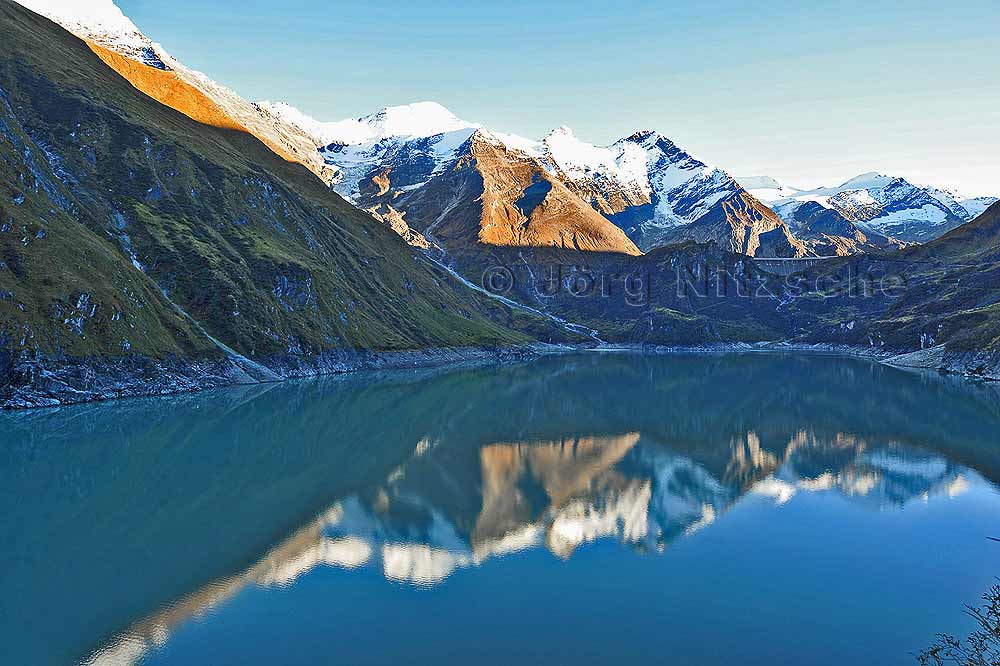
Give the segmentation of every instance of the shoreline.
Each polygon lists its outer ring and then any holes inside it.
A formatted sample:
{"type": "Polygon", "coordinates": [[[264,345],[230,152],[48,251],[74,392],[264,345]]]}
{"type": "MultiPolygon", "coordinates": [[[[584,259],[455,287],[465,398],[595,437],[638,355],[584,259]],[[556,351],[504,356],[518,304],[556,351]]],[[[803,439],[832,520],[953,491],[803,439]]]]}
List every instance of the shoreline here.
{"type": "Polygon", "coordinates": [[[9,383],[0,390],[0,410],[19,411],[140,397],[162,397],[232,386],[276,383],[297,379],[379,370],[396,370],[521,362],[548,355],[586,352],[651,354],[816,353],[864,358],[897,368],[939,372],[981,381],[1000,381],[1000,359],[983,353],[950,352],[941,347],[905,352],[895,352],[821,343],[760,342],[756,343],[720,343],[699,345],[597,344],[558,344],[536,343],[507,347],[481,346],[382,352],[344,350],[327,352],[314,358],[290,357],[264,359],[250,363],[242,357],[230,356],[208,360],[160,359],[133,357],[109,360],[99,359],[24,357],[10,364],[8,371],[9,383]]]}
{"type": "Polygon", "coordinates": [[[249,362],[245,357],[228,355],[216,359],[192,360],[174,358],[156,359],[140,356],[124,357],[120,359],[23,357],[11,363],[7,372],[8,384],[0,389],[0,411],[19,411],[140,397],[162,397],[233,386],[277,383],[289,380],[376,370],[399,370],[470,364],[514,362],[548,354],[579,350],[571,347],[536,343],[509,347],[481,346],[382,352],[347,350],[330,351],[313,358],[287,357],[249,362]]]}
{"type": "Polygon", "coordinates": [[[958,352],[946,350],[943,345],[920,350],[904,351],[879,350],[855,346],[819,343],[763,342],[759,343],[729,343],[717,346],[709,345],[652,347],[653,351],[662,349],[662,353],[708,353],[715,351],[758,353],[789,352],[835,354],[867,359],[897,368],[930,371],[963,377],[967,379],[992,382],[1000,381],[1000,355],[991,355],[984,352],[958,352]]]}

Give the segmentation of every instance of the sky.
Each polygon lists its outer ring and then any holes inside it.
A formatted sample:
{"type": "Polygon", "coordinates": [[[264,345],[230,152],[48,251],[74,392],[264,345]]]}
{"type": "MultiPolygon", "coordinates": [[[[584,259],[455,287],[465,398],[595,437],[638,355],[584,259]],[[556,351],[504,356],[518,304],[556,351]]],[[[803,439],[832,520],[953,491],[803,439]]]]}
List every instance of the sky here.
{"type": "Polygon", "coordinates": [[[738,176],[767,174],[795,187],[834,185],[862,172],[877,171],[971,194],[1000,194],[1000,47],[1000,1],[767,2],[616,2],[503,0],[499,2],[284,0],[115,0],[147,35],[185,63],[253,100],[286,101],[322,121],[363,116],[388,106],[432,99],[461,117],[495,130],[539,138],[558,125],[569,125],[581,139],[604,145],[640,129],[656,129],[698,157],[738,176]]]}

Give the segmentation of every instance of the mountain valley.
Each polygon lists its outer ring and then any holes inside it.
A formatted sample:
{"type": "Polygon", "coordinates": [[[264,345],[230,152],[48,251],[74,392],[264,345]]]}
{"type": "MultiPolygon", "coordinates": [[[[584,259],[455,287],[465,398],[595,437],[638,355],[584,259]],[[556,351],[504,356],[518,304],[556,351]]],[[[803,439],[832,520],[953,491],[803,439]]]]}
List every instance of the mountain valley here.
{"type": "Polygon", "coordinates": [[[1000,295],[993,287],[999,266],[996,198],[968,198],[872,172],[837,187],[798,190],[766,177],[737,178],[696,158],[657,131],[637,131],[605,147],[588,144],[563,126],[537,141],[468,123],[433,101],[386,108],[365,117],[329,123],[314,120],[285,102],[251,102],[185,66],[138,30],[109,0],[94,0],[95,12],[72,3],[0,0],[5,42],[0,48],[0,215],[3,255],[0,264],[0,394],[6,406],[21,407],[262,381],[383,364],[419,364],[527,351],[535,343],[694,346],[754,343],[832,346],[918,365],[1000,378],[1000,295]],[[859,275],[903,282],[899,289],[857,297],[848,283],[859,275]],[[19,5],[47,12],[75,36],[19,5]]]}

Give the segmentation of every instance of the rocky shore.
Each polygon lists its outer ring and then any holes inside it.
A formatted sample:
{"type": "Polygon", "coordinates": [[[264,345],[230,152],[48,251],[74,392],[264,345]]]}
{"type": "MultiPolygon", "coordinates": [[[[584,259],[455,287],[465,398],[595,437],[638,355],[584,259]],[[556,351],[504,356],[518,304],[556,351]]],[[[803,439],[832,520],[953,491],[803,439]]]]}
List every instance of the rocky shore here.
{"type": "Polygon", "coordinates": [[[1000,355],[955,352],[939,347],[907,352],[887,351],[841,345],[768,342],[764,343],[736,343],[675,346],[649,345],[558,345],[536,344],[512,347],[483,346],[384,352],[361,350],[338,350],[311,357],[289,355],[253,361],[238,355],[227,355],[216,359],[192,360],[177,358],[156,359],[138,355],[112,359],[100,358],[50,357],[24,354],[17,357],[0,355],[0,409],[29,409],[132,397],[171,395],[227,386],[279,382],[284,380],[367,370],[387,370],[467,364],[515,362],[529,360],[540,355],[578,351],[632,352],[656,354],[681,353],[707,353],[796,352],[841,354],[867,358],[893,366],[929,370],[1000,382],[1000,355]]]}
{"type": "Polygon", "coordinates": [[[432,348],[408,351],[378,352],[348,350],[328,352],[314,357],[285,356],[252,361],[241,356],[229,355],[214,359],[194,360],[175,358],[157,359],[136,355],[114,359],[97,358],[51,357],[24,354],[17,357],[0,355],[0,409],[28,409],[140,396],[161,396],[235,385],[274,382],[290,379],[367,370],[384,370],[429,367],[467,363],[499,363],[526,360],[542,354],[569,350],[573,348],[548,345],[527,345],[519,347],[488,347],[432,348]]]}
{"type": "Polygon", "coordinates": [[[624,346],[615,348],[625,350],[640,349],[647,353],[740,353],[763,352],[798,352],[840,354],[866,358],[896,367],[929,370],[983,380],[1000,381],[1000,354],[989,354],[985,352],[963,352],[948,350],[942,345],[921,350],[908,351],[902,350],[889,350],[823,343],[762,342],[758,343],[729,343],[675,346],[651,345],[630,347],[624,346]]]}

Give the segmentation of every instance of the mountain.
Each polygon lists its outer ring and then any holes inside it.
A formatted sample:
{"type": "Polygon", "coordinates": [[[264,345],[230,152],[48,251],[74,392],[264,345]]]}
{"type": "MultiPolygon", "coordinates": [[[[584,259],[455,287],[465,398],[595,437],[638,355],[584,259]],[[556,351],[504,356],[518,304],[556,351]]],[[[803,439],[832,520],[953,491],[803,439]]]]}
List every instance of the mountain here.
{"type": "Polygon", "coordinates": [[[476,253],[478,244],[519,247],[552,246],[587,251],[639,254],[639,250],[622,231],[574,195],[533,156],[510,147],[503,138],[476,125],[462,121],[438,104],[427,102],[386,108],[371,116],[339,123],[319,124],[286,105],[271,107],[309,130],[324,144],[319,153],[343,174],[335,189],[360,207],[379,216],[416,243],[438,240],[451,253],[476,253]]]}
{"type": "Polygon", "coordinates": [[[859,224],[848,219],[842,214],[815,201],[801,201],[791,200],[786,202],[772,203],[772,208],[778,216],[785,220],[793,234],[820,256],[845,256],[862,253],[880,253],[900,249],[909,245],[903,241],[868,230],[863,229],[859,224]]]}
{"type": "MultiPolygon", "coordinates": [[[[546,137],[537,149],[542,158],[573,191],[620,227],[644,250],[664,244],[686,240],[714,240],[727,249],[754,255],[760,250],[763,256],[801,256],[806,251],[791,241],[772,252],[769,243],[760,243],[760,236],[784,226],[781,220],[759,203],[746,196],[743,188],[726,173],[695,158],[658,132],[649,130],[638,132],[607,147],[597,147],[580,140],[567,128],[559,128],[546,137]]],[[[782,239],[790,239],[783,229],[775,235],[782,239]]]]}
{"type": "MultiPolygon", "coordinates": [[[[672,242],[713,240],[731,251],[782,257],[807,255],[810,250],[795,240],[779,217],[752,198],[724,171],[701,163],[657,132],[639,132],[608,147],[597,147],[578,140],[569,128],[557,128],[540,142],[494,131],[460,119],[439,104],[428,102],[388,108],[370,116],[331,123],[318,122],[285,103],[265,103],[268,109],[312,136],[327,162],[344,174],[335,188],[361,207],[391,219],[395,229],[402,217],[415,218],[405,204],[436,175],[446,172],[461,157],[455,152],[474,135],[504,149],[500,153],[513,163],[506,169],[517,172],[527,163],[542,181],[561,184],[554,195],[561,210],[574,211],[599,238],[565,227],[557,237],[577,237],[579,248],[636,253],[634,245],[646,249],[672,242]],[[631,242],[626,243],[578,204],[582,202],[625,232],[631,242]],[[379,201],[372,201],[371,191],[390,186],[372,184],[391,172],[393,193],[378,191],[379,201]]],[[[424,228],[445,211],[422,208],[424,228]]]]}
{"type": "Polygon", "coordinates": [[[912,249],[908,255],[927,259],[936,259],[959,260],[971,266],[984,264],[1000,260],[1000,201],[996,201],[972,221],[921,247],[912,249]]]}
{"type": "MultiPolygon", "coordinates": [[[[406,184],[421,172],[416,164],[411,172],[405,172],[406,161],[379,173],[386,179],[376,189],[366,188],[355,201],[366,208],[379,201],[405,212],[410,226],[441,243],[452,252],[475,253],[478,245],[513,247],[560,247],[585,252],[606,252],[635,255],[640,252],[623,232],[576,197],[536,160],[510,148],[486,130],[476,130],[429,173],[426,181],[416,187],[406,184]],[[395,179],[398,171],[402,182],[395,179]]],[[[407,152],[415,147],[411,141],[401,147],[407,152]]]]}
{"type": "Polygon", "coordinates": [[[854,223],[864,232],[906,242],[927,242],[975,218],[997,199],[993,197],[964,198],[955,193],[932,187],[915,185],[902,178],[872,172],[857,176],[837,187],[802,190],[783,186],[766,177],[751,177],[741,179],[749,189],[769,204],[791,226],[795,227],[795,220],[807,217],[813,213],[800,214],[797,209],[807,203],[814,203],[837,212],[845,221],[854,223]]]}
{"type": "MultiPolygon", "coordinates": [[[[401,362],[405,351],[444,347],[517,344],[532,339],[526,332],[539,317],[476,293],[402,243],[394,233],[335,194],[303,166],[280,157],[250,133],[231,127],[197,122],[135,89],[86,43],[47,20],[7,0],[0,0],[0,237],[0,399],[10,407],[143,393],[158,393],[243,381],[259,381],[376,363],[372,352],[394,352],[401,362]]],[[[172,74],[169,70],[133,63],[149,82],[172,74]]]]}
{"type": "Polygon", "coordinates": [[[110,0],[16,0],[19,4],[57,23],[81,38],[149,66],[165,70],[171,69],[159,56],[156,45],[144,35],[132,21],[110,0]]]}
{"type": "Polygon", "coordinates": [[[800,279],[809,284],[841,285],[788,300],[782,308],[799,329],[802,340],[830,342],[901,354],[894,362],[905,366],[940,368],[972,375],[997,376],[1000,365],[1000,295],[995,287],[1000,279],[1000,201],[976,218],[938,239],[881,256],[858,256],[821,264],[803,273],[800,279]],[[844,276],[855,276],[852,282],[844,282],[844,276]]]}
{"type": "Polygon", "coordinates": [[[791,196],[800,190],[796,188],[786,186],[780,183],[775,179],[768,176],[736,176],[735,180],[743,187],[755,197],[762,201],[768,202],[783,199],[791,196]]]}
{"type": "Polygon", "coordinates": [[[770,209],[747,192],[743,191],[724,198],[710,208],[693,223],[660,231],[659,244],[664,245],[678,243],[690,240],[702,243],[711,242],[720,243],[725,250],[755,257],[798,258],[813,255],[814,251],[794,235],[789,226],[770,209]]]}
{"type": "Polygon", "coordinates": [[[465,129],[477,128],[478,126],[459,119],[446,108],[434,102],[422,102],[394,107],[387,107],[374,114],[361,118],[325,123],[317,121],[287,103],[265,101],[260,104],[276,116],[303,129],[321,146],[338,145],[342,146],[372,144],[391,137],[429,137],[448,132],[465,129]]]}
{"type": "MultiPolygon", "coordinates": [[[[102,48],[96,49],[106,62],[138,88],[162,102],[188,115],[191,108],[197,108],[205,98],[216,106],[224,126],[243,128],[284,158],[303,164],[329,185],[338,179],[338,173],[317,156],[313,139],[296,125],[288,122],[264,105],[250,103],[236,93],[199,72],[190,69],[174,58],[160,45],[149,39],[121,11],[112,0],[16,0],[19,4],[57,23],[91,44],[102,48]],[[131,65],[132,61],[170,73],[155,78],[131,65]],[[171,95],[164,95],[164,86],[176,88],[171,95]],[[109,52],[124,57],[120,58],[109,57],[109,52]]],[[[204,122],[204,117],[195,115],[195,119],[204,122]]]]}

